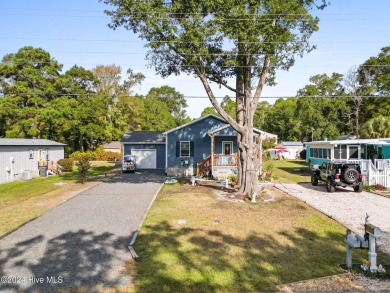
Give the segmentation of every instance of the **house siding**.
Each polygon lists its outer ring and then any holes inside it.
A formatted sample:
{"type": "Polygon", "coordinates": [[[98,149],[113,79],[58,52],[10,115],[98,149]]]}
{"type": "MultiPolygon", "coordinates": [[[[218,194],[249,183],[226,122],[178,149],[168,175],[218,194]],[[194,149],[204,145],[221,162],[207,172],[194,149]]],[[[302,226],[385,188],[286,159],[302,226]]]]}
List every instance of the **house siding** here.
{"type": "Polygon", "coordinates": [[[50,150],[48,160],[56,163],[59,160],[64,158],[64,146],[35,146],[0,146],[0,184],[20,179],[23,171],[32,171],[33,178],[34,177],[39,175],[38,163],[41,159],[42,161],[46,161],[46,149],[50,150]],[[33,158],[30,160],[30,149],[33,153],[33,158]],[[11,156],[13,159],[13,164],[11,161],[11,156]]]}
{"type": "Polygon", "coordinates": [[[196,174],[196,164],[211,154],[211,138],[207,133],[211,131],[226,125],[226,123],[211,116],[209,117],[167,134],[167,164],[166,172],[169,174],[174,174],[181,175],[188,169],[189,174],[196,174]],[[189,157],[184,157],[176,156],[176,141],[188,141],[193,142],[194,149],[193,150],[193,156],[189,157]],[[186,161],[188,161],[188,168],[181,165],[186,161]]]}
{"type": "Polygon", "coordinates": [[[152,149],[156,150],[156,168],[159,169],[164,169],[165,167],[165,160],[166,156],[165,149],[165,144],[133,144],[125,143],[123,146],[123,155],[131,155],[131,150],[134,149],[140,150],[141,149],[152,149]]]}

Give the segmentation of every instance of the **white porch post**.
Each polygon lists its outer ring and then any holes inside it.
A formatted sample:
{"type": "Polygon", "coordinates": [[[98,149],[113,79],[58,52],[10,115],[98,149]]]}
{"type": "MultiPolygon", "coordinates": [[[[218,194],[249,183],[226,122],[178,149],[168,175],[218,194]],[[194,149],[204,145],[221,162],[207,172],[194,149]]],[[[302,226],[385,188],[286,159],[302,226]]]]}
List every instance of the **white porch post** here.
{"type": "Polygon", "coordinates": [[[213,175],[214,173],[214,134],[212,134],[211,139],[211,169],[213,175]]]}

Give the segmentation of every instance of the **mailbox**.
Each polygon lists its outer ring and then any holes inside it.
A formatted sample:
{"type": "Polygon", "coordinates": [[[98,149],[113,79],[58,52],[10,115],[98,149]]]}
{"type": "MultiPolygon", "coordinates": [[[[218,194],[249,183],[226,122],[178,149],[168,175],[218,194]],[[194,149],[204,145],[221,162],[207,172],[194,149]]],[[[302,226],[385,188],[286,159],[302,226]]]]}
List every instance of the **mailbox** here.
{"type": "Polygon", "coordinates": [[[371,224],[366,224],[365,227],[365,231],[371,235],[376,238],[380,236],[381,236],[382,232],[380,228],[371,224]]]}
{"type": "Polygon", "coordinates": [[[364,237],[357,234],[353,236],[350,229],[347,229],[346,236],[344,241],[346,244],[346,264],[347,268],[351,268],[352,264],[352,248],[368,248],[368,261],[370,264],[370,270],[375,272],[378,268],[377,265],[377,261],[376,256],[377,258],[376,247],[376,238],[381,236],[382,232],[380,228],[371,224],[368,224],[366,219],[365,229],[365,233],[364,237]]]}
{"type": "Polygon", "coordinates": [[[367,248],[368,246],[368,241],[365,240],[363,236],[356,234],[354,237],[351,233],[351,230],[347,229],[346,237],[345,242],[349,247],[354,248],[367,248]]]}

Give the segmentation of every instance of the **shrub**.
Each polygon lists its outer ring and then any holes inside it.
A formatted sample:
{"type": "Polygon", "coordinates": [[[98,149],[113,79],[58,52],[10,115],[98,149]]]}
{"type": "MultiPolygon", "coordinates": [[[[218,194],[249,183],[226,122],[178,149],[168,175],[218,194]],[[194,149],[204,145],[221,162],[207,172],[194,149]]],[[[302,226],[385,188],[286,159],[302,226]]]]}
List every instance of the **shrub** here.
{"type": "Polygon", "coordinates": [[[238,182],[238,178],[237,176],[232,174],[233,175],[229,175],[228,178],[227,178],[230,183],[232,183],[237,184],[238,182]]]}
{"type": "Polygon", "coordinates": [[[88,156],[88,154],[87,154],[80,156],[80,157],[76,164],[78,168],[78,171],[80,175],[80,180],[83,184],[86,182],[87,178],[87,174],[90,167],[90,162],[88,156]]]}
{"type": "Polygon", "coordinates": [[[380,184],[376,184],[374,187],[375,190],[384,191],[388,189],[384,186],[380,184]]]}
{"type": "Polygon", "coordinates": [[[63,171],[66,172],[72,172],[74,163],[73,159],[61,159],[56,163],[59,165],[63,167],[63,171]]]}

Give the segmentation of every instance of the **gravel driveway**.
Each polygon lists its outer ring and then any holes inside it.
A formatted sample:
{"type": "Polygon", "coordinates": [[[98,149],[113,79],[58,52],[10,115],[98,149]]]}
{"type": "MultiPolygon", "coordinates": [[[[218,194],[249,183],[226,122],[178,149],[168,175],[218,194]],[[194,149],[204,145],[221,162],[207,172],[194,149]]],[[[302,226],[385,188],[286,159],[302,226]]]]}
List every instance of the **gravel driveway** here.
{"type": "Polygon", "coordinates": [[[142,221],[145,213],[164,180],[164,175],[162,171],[143,171],[135,174],[124,174],[118,175],[74,197],[70,200],[50,210],[38,218],[0,240],[0,276],[6,276],[13,279],[2,279],[0,286],[0,292],[17,292],[24,289],[28,292],[53,290],[70,286],[84,287],[97,285],[106,286],[119,286],[131,284],[131,276],[122,274],[126,262],[131,256],[127,248],[133,231],[137,229],[142,221]]]}
{"type": "Polygon", "coordinates": [[[309,183],[302,184],[276,184],[275,187],[303,201],[329,216],[330,216],[353,231],[363,235],[364,233],[364,227],[366,212],[369,216],[369,222],[381,228],[382,232],[382,236],[378,240],[378,245],[382,251],[390,254],[390,198],[383,197],[369,192],[356,193],[350,188],[337,188],[335,193],[327,193],[324,183],[317,186],[313,186],[309,183]]]}

